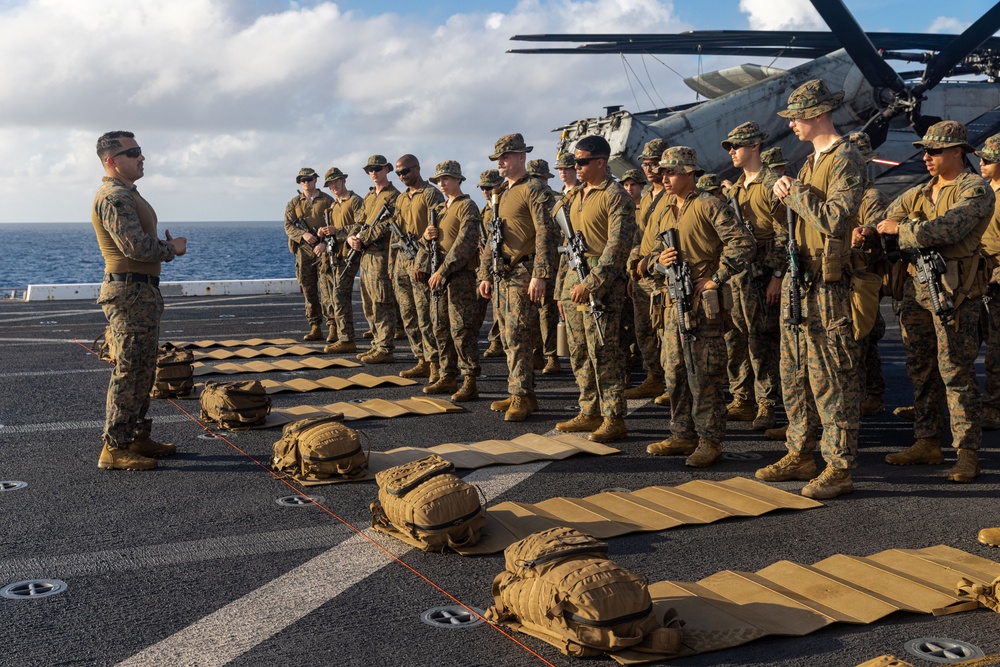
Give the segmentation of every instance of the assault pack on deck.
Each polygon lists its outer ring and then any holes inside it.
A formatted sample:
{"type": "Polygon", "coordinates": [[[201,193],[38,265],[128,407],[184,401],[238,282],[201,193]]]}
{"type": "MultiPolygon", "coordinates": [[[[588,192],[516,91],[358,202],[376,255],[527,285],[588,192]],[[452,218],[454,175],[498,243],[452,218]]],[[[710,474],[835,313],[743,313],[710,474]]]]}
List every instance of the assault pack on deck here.
{"type": "Polygon", "coordinates": [[[193,374],[193,352],[183,348],[178,348],[169,342],[159,348],[156,367],[154,384],[149,395],[154,398],[167,398],[190,395],[194,387],[193,374]]]}
{"type": "MultiPolygon", "coordinates": [[[[661,627],[657,620],[645,578],[630,572],[608,559],[608,545],[573,528],[557,527],[533,534],[507,547],[504,552],[506,569],[495,577],[492,588],[495,603],[486,613],[486,618],[496,623],[505,624],[550,643],[567,655],[591,657],[628,649],[667,655],[678,653],[683,633],[679,627],[661,627]]],[[[670,619],[675,626],[681,625],[670,619]]]]}
{"type": "Polygon", "coordinates": [[[446,548],[475,544],[485,523],[485,510],[480,501],[478,489],[453,475],[455,465],[439,456],[430,456],[376,473],[376,481],[379,487],[378,502],[371,505],[373,528],[402,540],[425,551],[442,551],[446,548]]]}
{"type": "Polygon", "coordinates": [[[200,399],[201,411],[201,420],[211,422],[229,430],[239,430],[263,424],[271,408],[271,400],[260,381],[206,382],[200,399]]]}
{"type": "Polygon", "coordinates": [[[313,481],[337,478],[354,479],[366,475],[369,459],[363,452],[357,431],[341,423],[342,415],[301,420],[285,425],[282,437],[274,445],[272,468],[299,481],[313,481]]]}

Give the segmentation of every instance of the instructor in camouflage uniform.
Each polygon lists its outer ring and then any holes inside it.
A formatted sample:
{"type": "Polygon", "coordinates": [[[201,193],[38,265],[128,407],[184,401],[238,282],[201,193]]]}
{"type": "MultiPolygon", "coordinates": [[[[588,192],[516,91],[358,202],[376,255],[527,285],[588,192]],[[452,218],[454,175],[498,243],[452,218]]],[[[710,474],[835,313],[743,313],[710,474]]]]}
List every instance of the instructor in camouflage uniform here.
{"type": "Polygon", "coordinates": [[[436,208],[439,213],[437,226],[428,226],[424,232],[425,248],[419,262],[429,275],[427,284],[431,294],[431,304],[440,362],[440,376],[437,382],[423,388],[425,394],[451,393],[455,402],[469,401],[478,397],[477,378],[480,372],[478,345],[478,335],[481,322],[475,270],[478,266],[478,253],[482,232],[482,221],[477,207],[470,197],[461,191],[461,182],[465,180],[458,162],[449,160],[438,164],[430,181],[439,187],[447,200],[436,208]],[[436,239],[438,268],[432,271],[431,256],[436,239]],[[458,370],[464,376],[461,389],[457,383],[458,370]]]}
{"type": "Polygon", "coordinates": [[[546,283],[555,278],[556,233],[551,218],[552,199],[538,180],[528,176],[525,166],[526,155],[533,148],[526,145],[521,134],[507,134],[498,140],[490,159],[497,162],[499,173],[506,180],[491,193],[498,203],[498,215],[502,225],[502,234],[498,239],[500,254],[496,263],[501,275],[493,276],[494,257],[488,245],[481,261],[480,276],[489,275],[480,283],[479,292],[485,298],[490,298],[496,289],[501,322],[501,333],[506,351],[509,371],[508,386],[510,397],[491,403],[491,410],[505,412],[505,421],[522,421],[539,407],[534,392],[534,372],[532,366],[532,342],[531,327],[537,318],[538,304],[546,295],[546,283]]]}
{"type": "MultiPolygon", "coordinates": [[[[790,94],[787,109],[777,113],[786,118],[799,140],[812,143],[814,152],[801,168],[798,179],[783,175],[773,187],[774,193],[795,216],[795,239],[800,249],[796,258],[802,275],[797,286],[801,289],[802,324],[782,326],[780,370],[783,400],[789,420],[786,445],[789,453],[776,463],[756,471],[757,478],[767,481],[810,480],[801,493],[809,498],[826,499],[853,491],[850,469],[854,466],[858,441],[860,394],[857,366],[859,346],[854,337],[850,299],[850,268],[851,234],[855,214],[860,203],[866,163],[857,148],[835,130],[831,112],[843,103],[843,92],[831,93],[824,81],[816,79],[805,83],[790,94]],[[822,429],[821,452],[828,466],[817,476],[813,454],[822,429]]],[[[782,314],[788,313],[792,274],[787,272],[783,281],[782,314]]]]}
{"type": "Polygon", "coordinates": [[[945,405],[950,415],[952,446],[957,449],[957,462],[947,475],[951,482],[971,482],[979,475],[978,451],[981,441],[981,400],[974,365],[980,346],[978,325],[983,295],[989,278],[979,244],[993,215],[996,198],[988,183],[974,172],[965,155],[975,150],[967,141],[966,127],[955,121],[943,121],[931,126],[914,146],[924,150],[924,162],[932,180],[926,185],[913,187],[891,203],[884,220],[876,226],[880,234],[897,237],[900,250],[919,254],[935,250],[944,261],[943,272],[924,283],[916,279],[916,271],[911,267],[899,316],[902,336],[907,355],[907,369],[914,387],[915,444],[903,451],[887,455],[886,462],[898,465],[942,463],[941,439],[943,434],[945,405]],[[932,283],[941,289],[949,302],[940,313],[931,300],[932,283]]]}
{"type": "Polygon", "coordinates": [[[626,299],[627,282],[625,268],[635,231],[635,204],[624,188],[606,174],[611,147],[602,136],[585,136],[576,143],[574,156],[580,183],[560,205],[558,213],[572,213],[570,227],[574,235],[578,232],[582,235],[585,247],[584,258],[587,265],[586,280],[580,281],[577,271],[568,269],[567,256],[561,260],[558,279],[561,311],[566,324],[571,364],[580,392],[579,400],[580,412],[574,419],[557,424],[556,429],[563,432],[590,432],[589,439],[596,442],[610,442],[626,437],[624,383],[625,351],[620,341],[622,312],[626,299]],[[590,304],[599,314],[604,340],[602,345],[590,304]]]}
{"type": "Polygon", "coordinates": [[[108,320],[107,338],[115,361],[106,397],[106,418],[98,467],[104,469],[150,470],[157,467],[155,457],[176,453],[175,445],[159,443],[151,439],[152,420],[146,417],[155,376],[158,347],[159,322],[163,309],[163,300],[158,288],[162,262],[186,254],[186,238],[172,238],[168,229],[163,242],[157,238],[157,218],[154,210],[133,185],[144,173],[144,158],[132,132],[114,131],[102,135],[97,141],[97,153],[105,170],[105,176],[93,202],[92,222],[105,265],[105,274],[98,300],[108,320]]]}
{"type": "Polygon", "coordinates": [[[320,277],[336,323],[337,340],[323,348],[326,353],[341,354],[356,351],[353,303],[352,297],[354,282],[360,263],[360,255],[349,263],[345,260],[351,251],[346,241],[349,236],[357,232],[364,217],[364,200],[346,187],[346,174],[336,167],[332,167],[325,173],[325,184],[333,194],[334,200],[327,212],[327,225],[318,231],[323,244],[316,249],[321,258],[320,277]]]}
{"type": "Polygon", "coordinates": [[[295,255],[296,273],[305,301],[306,318],[310,325],[310,331],[303,336],[303,340],[319,340],[323,337],[320,325],[325,315],[329,327],[328,342],[336,341],[336,325],[330,308],[324,308],[319,289],[319,260],[314,249],[322,242],[318,236],[318,229],[326,225],[326,213],[334,199],[316,187],[317,174],[312,168],[302,168],[295,180],[303,189],[287,204],[284,217],[284,226],[288,239],[289,250],[295,255]]]}

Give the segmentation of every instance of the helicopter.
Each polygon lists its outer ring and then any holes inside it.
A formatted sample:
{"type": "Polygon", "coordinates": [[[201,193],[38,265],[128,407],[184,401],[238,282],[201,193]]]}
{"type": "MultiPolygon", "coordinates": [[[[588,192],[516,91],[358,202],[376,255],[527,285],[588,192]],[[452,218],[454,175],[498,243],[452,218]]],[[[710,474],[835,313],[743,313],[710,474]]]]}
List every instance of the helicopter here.
{"type": "Polygon", "coordinates": [[[844,103],[833,112],[833,123],[842,134],[864,129],[881,155],[873,164],[872,176],[886,195],[894,197],[927,175],[919,153],[911,143],[931,125],[945,118],[966,124],[970,143],[977,145],[1000,129],[1000,38],[992,36],[1000,27],[1000,2],[959,35],[879,32],[864,32],[841,0],[810,0],[831,31],[691,31],[674,34],[544,34],[512,36],[512,41],[582,43],[577,46],[510,49],[509,54],[682,54],[795,58],[808,60],[788,70],[767,66],[745,64],[685,79],[685,83],[706,100],[689,104],[632,113],[620,107],[607,107],[604,117],[581,119],[553,131],[560,132],[558,153],[571,152],[578,138],[595,133],[607,139],[613,151],[608,167],[618,177],[641,162],[638,157],[647,141],[661,136],[672,144],[696,148],[701,168],[729,179],[737,175],[727,152],[719,146],[732,128],[753,119],[770,135],[766,147],[779,146],[792,168],[802,163],[811,151],[811,145],[797,140],[785,120],[775,114],[784,107],[790,93],[806,81],[822,77],[831,89],[845,91],[844,103]],[[923,70],[898,72],[887,64],[889,60],[925,65],[923,70]],[[958,76],[970,76],[975,80],[951,80],[958,76]]]}

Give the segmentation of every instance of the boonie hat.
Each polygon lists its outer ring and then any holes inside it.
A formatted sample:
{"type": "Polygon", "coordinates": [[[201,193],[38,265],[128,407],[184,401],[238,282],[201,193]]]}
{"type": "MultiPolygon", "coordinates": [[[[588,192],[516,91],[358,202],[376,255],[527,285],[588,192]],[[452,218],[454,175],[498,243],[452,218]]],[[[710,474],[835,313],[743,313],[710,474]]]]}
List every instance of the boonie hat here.
{"type": "Polygon", "coordinates": [[[644,185],[648,182],[642,171],[638,169],[628,169],[623,175],[619,181],[623,183],[628,180],[633,180],[639,184],[644,185]]]}
{"type": "Polygon", "coordinates": [[[482,189],[485,188],[493,188],[498,186],[504,181],[500,175],[498,170],[491,169],[481,172],[478,187],[482,189]]]}
{"type": "Polygon", "coordinates": [[[967,128],[957,121],[947,120],[935,124],[930,127],[920,141],[913,142],[914,147],[921,148],[946,148],[960,146],[967,153],[976,151],[967,141],[967,128]]]}
{"type": "Polygon", "coordinates": [[[726,140],[721,143],[724,150],[728,151],[735,147],[740,147],[751,146],[763,143],[767,139],[768,135],[766,132],[762,132],[758,124],[752,121],[748,121],[738,126],[729,133],[726,140]]]}
{"type": "Polygon", "coordinates": [[[696,187],[701,190],[708,192],[714,192],[720,190],[722,186],[718,175],[714,173],[707,173],[699,177],[696,184],[696,187]]]}
{"type": "Polygon", "coordinates": [[[535,159],[527,162],[526,166],[526,170],[529,175],[541,178],[554,178],[554,174],[550,173],[547,161],[543,159],[535,159]]]}
{"type": "Polygon", "coordinates": [[[659,138],[648,141],[645,145],[643,151],[639,156],[640,159],[645,160],[659,160],[665,150],[666,151],[669,147],[669,142],[663,138],[659,138]]]}
{"type": "Polygon", "coordinates": [[[990,162],[1000,162],[1000,134],[996,134],[988,138],[985,142],[983,149],[975,153],[977,156],[990,162]]]}
{"type": "Polygon", "coordinates": [[[873,150],[869,135],[861,131],[848,134],[848,140],[860,151],[866,162],[870,162],[878,156],[877,152],[873,150]]]}
{"type": "Polygon", "coordinates": [[[778,111],[778,115],[789,119],[798,120],[811,119],[840,106],[844,97],[844,91],[831,93],[826,83],[821,79],[815,79],[806,82],[793,91],[789,97],[786,110],[778,111]]]}
{"type": "Polygon", "coordinates": [[[697,155],[695,149],[685,146],[669,147],[662,155],[659,164],[659,170],[685,174],[692,172],[699,176],[705,172],[697,166],[697,155]]]}
{"type": "Polygon", "coordinates": [[[560,154],[555,164],[555,169],[575,168],[575,156],[571,153],[568,152],[560,154]]]}
{"type": "Polygon", "coordinates": [[[504,135],[498,139],[495,145],[494,153],[489,156],[489,160],[496,161],[505,153],[528,153],[532,151],[534,147],[526,145],[522,135],[518,133],[504,135]]]}
{"type": "Polygon", "coordinates": [[[776,146],[761,152],[761,159],[763,163],[770,167],[782,166],[788,164],[788,160],[784,158],[780,146],[776,146]]]}
{"type": "Polygon", "coordinates": [[[393,172],[393,168],[384,155],[376,154],[369,157],[366,166],[363,168],[366,173],[371,171],[372,168],[381,168],[388,167],[389,174],[393,172]]]}
{"type": "Polygon", "coordinates": [[[324,186],[335,180],[340,179],[346,179],[347,175],[338,168],[336,167],[332,167],[325,172],[324,181],[324,186]]]}
{"type": "Polygon", "coordinates": [[[296,183],[301,183],[305,179],[314,179],[318,178],[318,175],[313,168],[301,168],[298,173],[296,179],[296,183]]]}
{"type": "Polygon", "coordinates": [[[461,182],[466,180],[462,173],[460,164],[456,161],[452,160],[446,160],[436,165],[435,172],[433,176],[427,180],[436,184],[441,176],[450,176],[456,178],[461,182]]]}

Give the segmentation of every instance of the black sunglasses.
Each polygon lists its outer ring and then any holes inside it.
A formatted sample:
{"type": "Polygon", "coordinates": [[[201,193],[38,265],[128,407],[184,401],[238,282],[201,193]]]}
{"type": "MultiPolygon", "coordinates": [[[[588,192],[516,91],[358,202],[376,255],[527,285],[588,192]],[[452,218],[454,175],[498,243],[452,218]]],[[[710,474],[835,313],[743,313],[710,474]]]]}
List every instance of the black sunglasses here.
{"type": "Polygon", "coordinates": [[[596,160],[602,159],[606,160],[607,158],[603,156],[595,156],[597,157],[581,158],[575,158],[575,162],[576,166],[586,166],[592,162],[596,160]]]}
{"type": "Polygon", "coordinates": [[[410,173],[416,167],[406,167],[408,168],[401,169],[396,172],[398,177],[404,177],[410,173]]]}
{"type": "Polygon", "coordinates": [[[298,183],[311,182],[315,181],[317,177],[300,177],[296,179],[298,183]]]}
{"type": "Polygon", "coordinates": [[[370,166],[365,168],[365,171],[369,173],[373,173],[378,172],[387,167],[383,166],[380,166],[376,165],[374,166],[370,166]]]}
{"type": "Polygon", "coordinates": [[[923,147],[923,152],[928,155],[934,156],[938,156],[943,152],[944,148],[933,148],[923,147]]]}
{"type": "Polygon", "coordinates": [[[997,161],[984,158],[980,157],[980,160],[981,164],[986,165],[992,165],[997,163],[997,161]]]}
{"type": "Polygon", "coordinates": [[[135,159],[141,156],[142,152],[141,148],[137,146],[137,147],[130,148],[119,152],[111,156],[114,157],[118,157],[124,155],[129,158],[135,159]]]}
{"type": "Polygon", "coordinates": [[[479,188],[485,192],[489,192],[494,188],[491,186],[487,187],[485,186],[479,188]]]}

